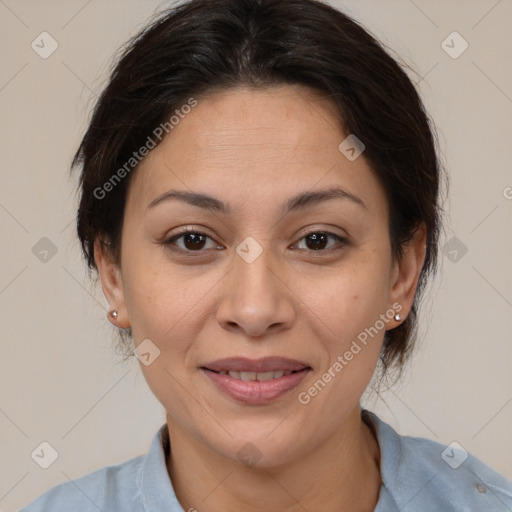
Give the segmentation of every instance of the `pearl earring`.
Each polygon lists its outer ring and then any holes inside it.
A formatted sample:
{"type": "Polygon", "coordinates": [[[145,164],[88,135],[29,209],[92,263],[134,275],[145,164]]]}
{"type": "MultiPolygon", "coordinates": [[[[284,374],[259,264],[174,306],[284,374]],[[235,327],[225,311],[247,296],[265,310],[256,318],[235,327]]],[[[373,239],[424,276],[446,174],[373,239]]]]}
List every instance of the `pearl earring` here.
{"type": "Polygon", "coordinates": [[[394,317],[395,321],[400,321],[401,319],[401,317],[399,313],[396,313],[394,317]]]}
{"type": "Polygon", "coordinates": [[[112,310],[114,311],[110,312],[110,315],[115,319],[117,319],[118,315],[118,314],[117,310],[112,310]]]}

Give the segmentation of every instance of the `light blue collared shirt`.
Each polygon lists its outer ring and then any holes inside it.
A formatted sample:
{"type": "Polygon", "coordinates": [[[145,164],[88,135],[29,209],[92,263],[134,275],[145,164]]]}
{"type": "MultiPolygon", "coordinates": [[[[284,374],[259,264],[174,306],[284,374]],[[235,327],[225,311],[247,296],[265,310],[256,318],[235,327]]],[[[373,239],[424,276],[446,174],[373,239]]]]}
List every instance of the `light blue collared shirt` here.
{"type": "MultiPolygon", "coordinates": [[[[370,411],[362,410],[363,418],[373,424],[381,454],[381,472],[382,484],[375,512],[474,512],[512,512],[512,482],[495,471],[473,456],[452,445],[447,446],[428,439],[401,435],[370,411]]],[[[166,466],[165,451],[168,446],[167,424],[163,424],[155,435],[147,454],[136,457],[118,465],[105,467],[75,480],[57,485],[23,508],[21,512],[129,512],[133,511],[154,512],[185,512],[176,497],[166,466]]]]}

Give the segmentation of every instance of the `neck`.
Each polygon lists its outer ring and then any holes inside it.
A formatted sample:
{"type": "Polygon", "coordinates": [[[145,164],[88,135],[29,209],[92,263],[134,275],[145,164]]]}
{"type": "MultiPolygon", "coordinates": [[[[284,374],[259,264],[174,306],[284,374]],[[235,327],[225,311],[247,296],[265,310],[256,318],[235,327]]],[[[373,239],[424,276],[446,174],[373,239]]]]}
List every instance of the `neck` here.
{"type": "Polygon", "coordinates": [[[167,468],[178,500],[186,511],[211,512],[221,510],[244,510],[254,512],[266,512],[271,509],[292,512],[316,511],[331,512],[346,510],[361,512],[374,511],[381,486],[379,446],[372,431],[362,420],[358,405],[337,432],[321,445],[317,445],[309,452],[290,463],[268,468],[255,466],[247,467],[240,462],[224,457],[184,431],[167,415],[171,454],[167,460],[167,468]]]}

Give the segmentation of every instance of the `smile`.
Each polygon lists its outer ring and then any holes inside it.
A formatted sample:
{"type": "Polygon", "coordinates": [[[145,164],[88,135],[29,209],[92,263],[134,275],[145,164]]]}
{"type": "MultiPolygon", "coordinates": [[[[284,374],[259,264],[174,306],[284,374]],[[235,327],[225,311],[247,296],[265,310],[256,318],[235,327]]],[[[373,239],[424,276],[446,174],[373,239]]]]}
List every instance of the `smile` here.
{"type": "Polygon", "coordinates": [[[242,371],[231,371],[223,370],[219,372],[214,372],[223,375],[228,375],[233,378],[238,380],[249,381],[268,381],[273,379],[277,379],[291,374],[297,371],[286,370],[286,371],[281,370],[277,371],[260,372],[242,371]]]}
{"type": "Polygon", "coordinates": [[[211,383],[224,395],[226,395],[237,402],[248,405],[262,405],[269,404],[281,397],[298,386],[298,385],[311,370],[310,366],[301,370],[284,370],[261,372],[253,372],[226,370],[217,372],[203,367],[201,370],[211,383]]]}

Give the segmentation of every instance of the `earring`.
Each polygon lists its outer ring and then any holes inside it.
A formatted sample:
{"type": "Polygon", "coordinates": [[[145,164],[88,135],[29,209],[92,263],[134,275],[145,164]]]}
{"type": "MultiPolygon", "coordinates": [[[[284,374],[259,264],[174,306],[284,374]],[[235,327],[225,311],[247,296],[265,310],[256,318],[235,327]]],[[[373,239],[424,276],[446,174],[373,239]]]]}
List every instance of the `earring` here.
{"type": "Polygon", "coordinates": [[[115,319],[117,319],[118,315],[118,314],[117,310],[114,310],[110,312],[110,315],[115,319]]]}
{"type": "Polygon", "coordinates": [[[401,317],[399,313],[396,313],[394,317],[395,321],[400,321],[401,319],[401,317]]]}

